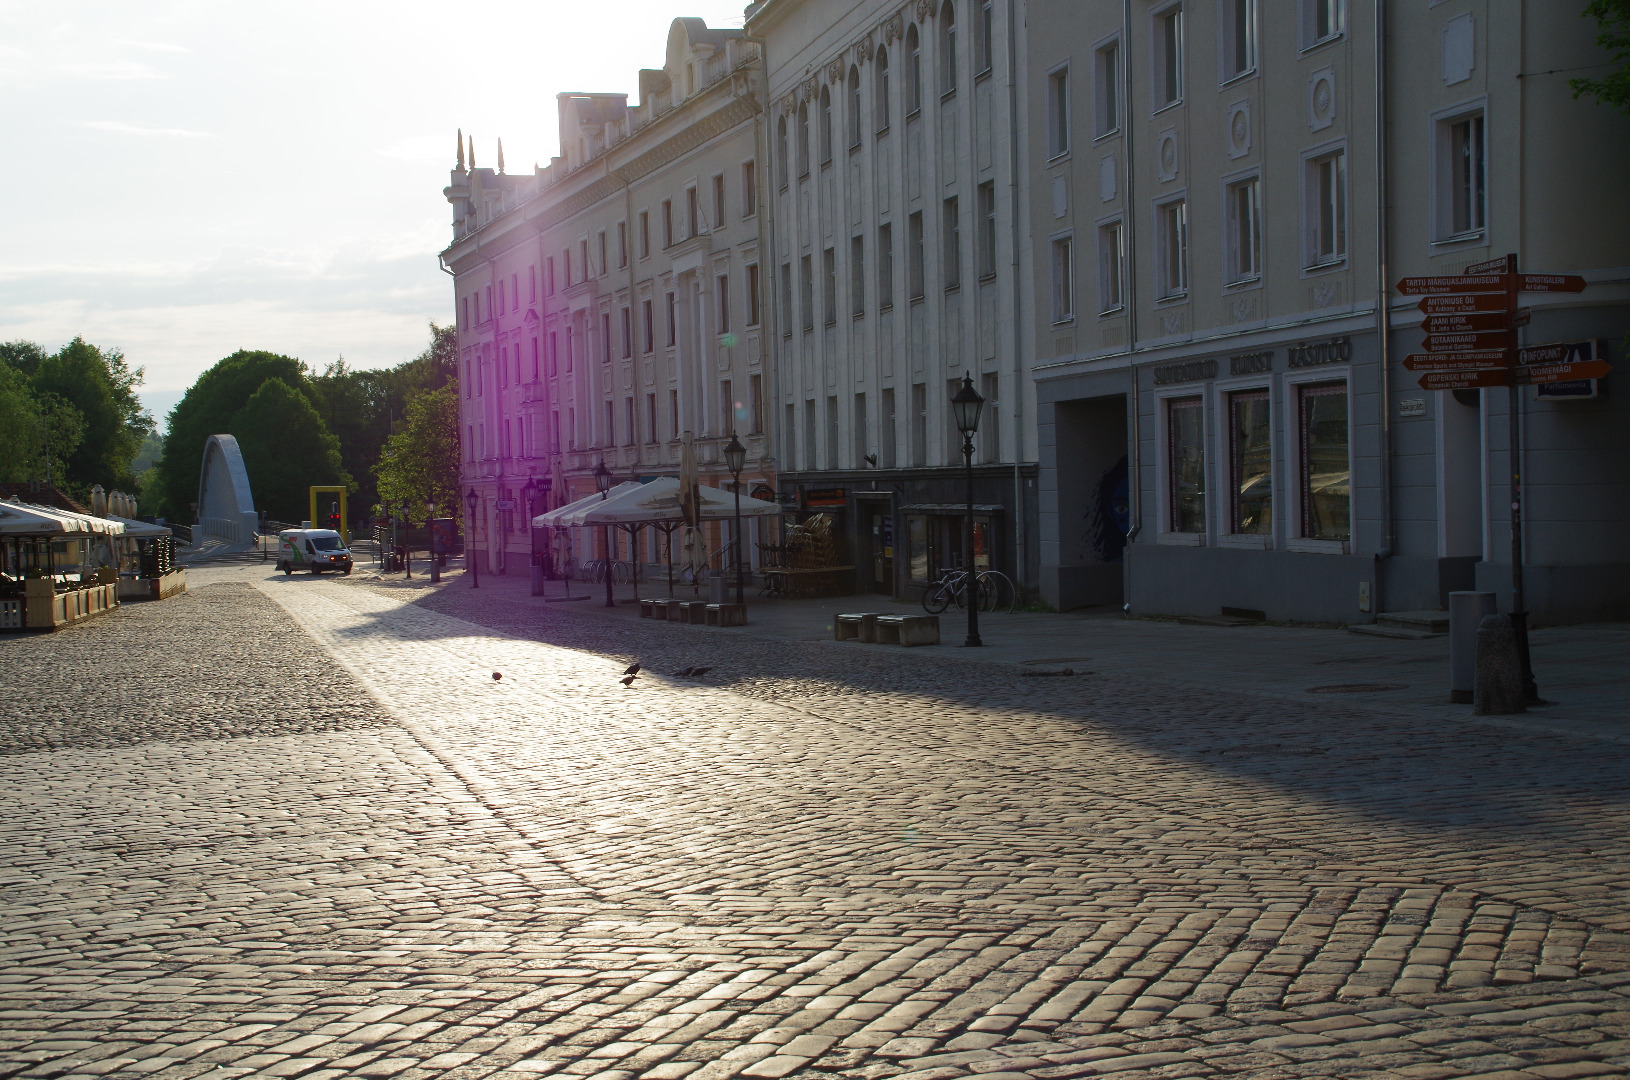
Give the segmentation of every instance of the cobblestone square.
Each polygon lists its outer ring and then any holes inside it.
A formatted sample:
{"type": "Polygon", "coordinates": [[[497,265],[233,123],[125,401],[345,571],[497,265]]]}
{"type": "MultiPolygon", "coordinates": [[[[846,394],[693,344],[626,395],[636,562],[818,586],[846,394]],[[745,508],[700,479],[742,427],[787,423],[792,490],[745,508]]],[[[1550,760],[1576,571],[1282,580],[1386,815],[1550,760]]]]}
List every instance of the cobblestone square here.
{"type": "Polygon", "coordinates": [[[270,577],[257,565],[195,570],[192,592],[46,635],[0,639],[5,805],[0,872],[0,1076],[757,1078],[762,1077],[1587,1077],[1630,1072],[1630,751],[1622,738],[1496,724],[1430,723],[1382,701],[1252,694],[1103,671],[1071,678],[1028,678],[1013,664],[964,662],[951,650],[903,650],[587,617],[570,605],[519,604],[500,589],[407,589],[377,581],[270,577]]]}

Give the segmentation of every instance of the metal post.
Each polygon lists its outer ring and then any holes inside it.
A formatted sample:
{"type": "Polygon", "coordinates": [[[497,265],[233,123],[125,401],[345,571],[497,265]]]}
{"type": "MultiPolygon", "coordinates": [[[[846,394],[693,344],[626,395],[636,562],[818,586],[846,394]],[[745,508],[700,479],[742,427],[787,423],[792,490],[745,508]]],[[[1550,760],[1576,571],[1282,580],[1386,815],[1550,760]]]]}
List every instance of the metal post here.
{"type": "Polygon", "coordinates": [[[475,513],[472,507],[470,511],[470,529],[464,545],[467,569],[472,573],[472,588],[479,588],[479,569],[474,550],[475,526],[476,522],[475,513]]]}
{"type": "Polygon", "coordinates": [[[737,605],[745,605],[744,592],[742,558],[742,529],[740,509],[741,482],[738,476],[733,485],[735,498],[734,532],[737,605]]]}
{"type": "Polygon", "coordinates": [[[432,584],[440,583],[440,572],[437,560],[435,527],[434,508],[431,506],[427,520],[430,567],[431,580],[432,584]]]}
{"type": "MultiPolygon", "coordinates": [[[[1508,386],[1508,450],[1510,457],[1510,523],[1512,551],[1512,608],[1510,617],[1514,630],[1521,671],[1523,694],[1526,702],[1540,701],[1531,665],[1523,579],[1522,496],[1521,480],[1522,458],[1521,410],[1522,390],[1513,377],[1508,386]]],[[[1509,259],[1506,310],[1514,321],[1517,308],[1518,292],[1516,259],[1509,259]]]]}
{"type": "Polygon", "coordinates": [[[982,646],[978,625],[979,596],[978,598],[974,541],[975,535],[973,504],[973,486],[972,457],[974,448],[971,435],[965,435],[963,450],[966,472],[966,549],[968,620],[966,647],[982,646]]]}

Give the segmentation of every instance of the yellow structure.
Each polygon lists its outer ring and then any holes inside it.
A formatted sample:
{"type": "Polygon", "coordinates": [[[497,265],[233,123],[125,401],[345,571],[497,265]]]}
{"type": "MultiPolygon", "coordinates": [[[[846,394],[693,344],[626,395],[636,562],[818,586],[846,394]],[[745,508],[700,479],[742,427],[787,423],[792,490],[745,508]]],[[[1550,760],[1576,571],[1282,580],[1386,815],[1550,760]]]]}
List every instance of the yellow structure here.
{"type": "Polygon", "coordinates": [[[342,537],[349,538],[349,529],[346,490],[344,486],[326,486],[312,485],[310,489],[310,519],[312,528],[336,528],[342,537]],[[333,525],[333,517],[338,516],[338,526],[333,525]]]}

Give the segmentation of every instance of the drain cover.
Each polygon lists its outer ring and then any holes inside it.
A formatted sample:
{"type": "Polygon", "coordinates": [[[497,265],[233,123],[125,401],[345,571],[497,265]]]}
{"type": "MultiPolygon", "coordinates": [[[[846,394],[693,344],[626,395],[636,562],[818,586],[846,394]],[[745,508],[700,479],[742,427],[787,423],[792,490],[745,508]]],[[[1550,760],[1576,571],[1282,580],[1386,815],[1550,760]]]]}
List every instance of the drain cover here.
{"type": "Polygon", "coordinates": [[[1353,694],[1382,692],[1398,690],[1406,688],[1404,684],[1337,684],[1325,685],[1308,688],[1306,692],[1317,694],[1353,694]]]}

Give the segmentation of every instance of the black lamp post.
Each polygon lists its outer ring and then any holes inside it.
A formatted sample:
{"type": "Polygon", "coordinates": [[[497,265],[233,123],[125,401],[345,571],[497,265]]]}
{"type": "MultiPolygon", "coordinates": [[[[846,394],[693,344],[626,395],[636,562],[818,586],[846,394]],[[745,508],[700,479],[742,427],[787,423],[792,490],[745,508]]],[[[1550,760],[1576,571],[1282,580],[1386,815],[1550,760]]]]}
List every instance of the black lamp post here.
{"type": "Polygon", "coordinates": [[[724,455],[727,466],[733,477],[732,489],[735,495],[734,535],[735,547],[735,564],[737,604],[744,605],[744,589],[742,571],[742,534],[740,510],[741,473],[745,463],[746,450],[733,431],[730,441],[724,449],[724,455]]]}
{"type": "Polygon", "coordinates": [[[398,515],[402,527],[405,580],[411,580],[411,543],[410,530],[411,524],[408,516],[409,506],[404,502],[399,508],[398,515]]]}
{"type": "Polygon", "coordinates": [[[970,375],[966,373],[963,384],[951,400],[956,425],[964,440],[962,450],[965,459],[966,479],[966,564],[967,572],[968,626],[965,646],[982,646],[977,619],[979,600],[977,586],[974,539],[973,486],[972,457],[974,451],[973,436],[977,431],[984,398],[975,390],[970,375]]]}
{"type": "Polygon", "coordinates": [[[532,523],[533,519],[536,493],[538,486],[536,477],[532,475],[522,489],[525,508],[525,528],[528,536],[529,566],[531,577],[531,595],[539,595],[543,594],[543,577],[539,555],[536,549],[535,534],[532,523]]]}
{"type": "MultiPolygon", "coordinates": [[[[611,551],[611,536],[609,524],[602,526],[606,556],[605,563],[605,578],[606,596],[605,607],[615,607],[611,551]]],[[[612,476],[602,456],[594,472],[596,487],[602,497],[602,501],[606,501],[612,482],[612,476]]]]}
{"type": "Polygon", "coordinates": [[[472,588],[479,588],[479,572],[475,549],[475,516],[478,496],[473,487],[467,493],[465,500],[469,513],[469,530],[465,544],[466,564],[472,575],[472,588]]]}
{"type": "Polygon", "coordinates": [[[427,526],[430,569],[430,576],[432,584],[438,584],[440,580],[440,573],[437,560],[435,526],[435,503],[432,499],[426,502],[427,512],[427,526]]]}

